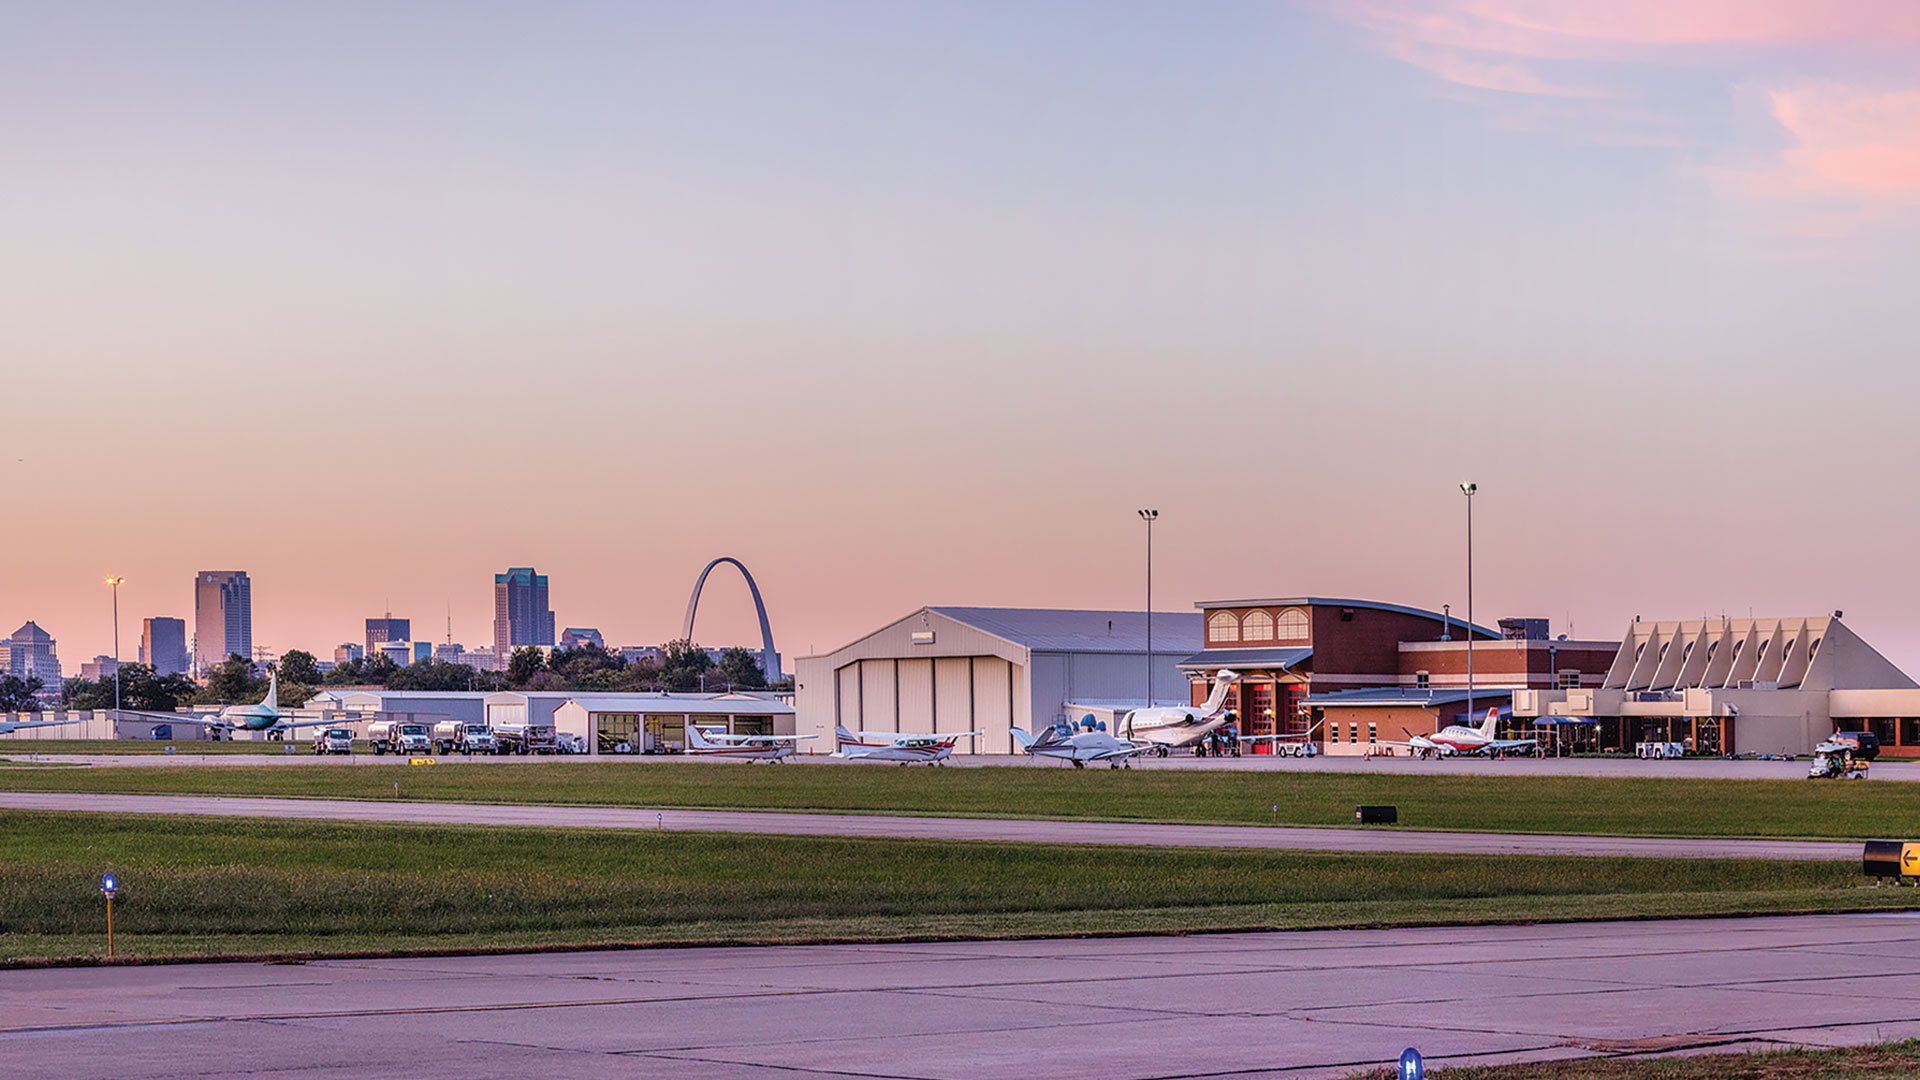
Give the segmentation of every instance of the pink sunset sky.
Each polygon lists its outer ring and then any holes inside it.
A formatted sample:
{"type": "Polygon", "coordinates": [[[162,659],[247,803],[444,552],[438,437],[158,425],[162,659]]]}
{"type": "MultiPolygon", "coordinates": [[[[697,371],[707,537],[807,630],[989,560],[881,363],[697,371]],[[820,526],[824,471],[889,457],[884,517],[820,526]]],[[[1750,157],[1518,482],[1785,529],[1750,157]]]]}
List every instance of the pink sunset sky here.
{"type": "MultiPolygon", "coordinates": [[[[551,576],[556,620],[635,645],[674,637],[696,572],[723,553],[753,568],[787,657],[831,648],[923,604],[1139,607],[1145,506],[1157,507],[1155,606],[1232,596],[1310,594],[1465,608],[1464,502],[1455,484],[1475,480],[1476,615],[1543,616],[1583,637],[1616,637],[1630,619],[1831,612],[1920,675],[1920,582],[1910,570],[1920,229],[1920,5],[1905,2],[1421,0],[897,4],[868,3],[252,4],[24,3],[1,40],[0,333],[9,524],[0,581],[0,634],[31,617],[56,636],[67,672],[112,646],[107,574],[121,574],[121,655],[132,658],[142,616],[190,616],[196,570],[246,568],[254,579],[256,641],[322,655],[390,608],[423,638],[490,641],[492,573],[528,564],[551,576]]],[[[716,574],[698,635],[709,644],[757,641],[744,586],[716,574]]]]}

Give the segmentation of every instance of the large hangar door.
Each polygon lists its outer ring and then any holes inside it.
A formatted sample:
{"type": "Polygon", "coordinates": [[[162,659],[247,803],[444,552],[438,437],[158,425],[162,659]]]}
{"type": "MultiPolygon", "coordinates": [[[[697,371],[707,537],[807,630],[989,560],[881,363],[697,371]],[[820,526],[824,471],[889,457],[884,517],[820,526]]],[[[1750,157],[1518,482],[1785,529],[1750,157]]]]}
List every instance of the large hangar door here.
{"type": "Polygon", "coordinates": [[[902,659],[898,661],[899,713],[899,732],[929,732],[933,730],[934,718],[934,660],[928,659],[902,659]]]}
{"type": "Polygon", "coordinates": [[[862,684],[862,729],[875,731],[898,731],[896,712],[896,661],[889,659],[863,660],[860,665],[862,684]]]}
{"type": "Polygon", "coordinates": [[[972,692],[969,658],[941,658],[934,660],[935,707],[933,732],[961,732],[975,729],[971,726],[972,692]]]}
{"type": "Polygon", "coordinates": [[[1013,723],[1011,663],[999,657],[976,657],[973,661],[974,710],[972,728],[984,732],[977,741],[979,753],[1015,753],[1010,731],[1013,723]]]}
{"type": "Polygon", "coordinates": [[[858,662],[841,667],[836,673],[837,689],[835,723],[856,730],[863,726],[860,666],[858,662]]]}

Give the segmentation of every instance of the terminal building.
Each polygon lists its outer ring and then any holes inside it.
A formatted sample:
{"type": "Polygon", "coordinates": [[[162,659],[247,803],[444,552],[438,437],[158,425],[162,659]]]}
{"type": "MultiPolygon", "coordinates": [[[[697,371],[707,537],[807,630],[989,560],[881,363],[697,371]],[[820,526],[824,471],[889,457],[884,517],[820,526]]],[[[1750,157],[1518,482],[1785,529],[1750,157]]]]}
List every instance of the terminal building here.
{"type": "Polygon", "coordinates": [[[1632,622],[1598,685],[1539,690],[1515,695],[1515,718],[1592,724],[1600,749],[1633,751],[1637,743],[1679,743],[1690,752],[1709,754],[1805,754],[1836,730],[1875,730],[1888,750],[1920,753],[1920,686],[1843,623],[1841,611],[1825,616],[1784,618],[1730,618],[1632,622]]]}
{"type": "MultiPolygon", "coordinates": [[[[1238,715],[1239,734],[1289,736],[1318,743],[1324,752],[1355,755],[1386,752],[1381,741],[1399,741],[1465,721],[1471,698],[1473,711],[1509,707],[1517,690],[1599,685],[1618,648],[1617,642],[1550,639],[1545,619],[1504,619],[1498,629],[1471,625],[1446,613],[1378,601],[1295,596],[1202,601],[1197,604],[1205,625],[1205,646],[1178,663],[1190,684],[1190,703],[1206,702],[1218,671],[1229,668],[1241,677],[1227,695],[1227,706],[1238,715]],[[1472,684],[1469,688],[1469,636],[1472,641],[1472,684]]],[[[1272,742],[1253,744],[1254,753],[1272,753],[1272,742]]]]}
{"type": "Polygon", "coordinates": [[[1188,691],[1179,664],[1201,645],[1201,617],[1194,613],[1153,613],[1150,655],[1146,612],[926,606],[835,651],[796,660],[796,732],[815,735],[830,750],[836,724],[854,730],[932,733],[980,731],[982,735],[959,743],[956,753],[1015,753],[1011,728],[1031,730],[1102,709],[1109,713],[1147,704],[1150,674],[1156,704],[1182,705],[1188,691]]]}

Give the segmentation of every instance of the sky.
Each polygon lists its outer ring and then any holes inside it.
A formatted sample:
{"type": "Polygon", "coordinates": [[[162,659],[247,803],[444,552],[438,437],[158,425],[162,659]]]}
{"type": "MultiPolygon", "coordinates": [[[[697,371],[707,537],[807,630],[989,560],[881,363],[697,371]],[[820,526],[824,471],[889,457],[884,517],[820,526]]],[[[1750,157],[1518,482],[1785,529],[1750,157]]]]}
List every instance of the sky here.
{"type": "MultiPolygon", "coordinates": [[[[1911,570],[1920,222],[1920,6],[1903,0],[1225,0],[1167,2],[169,3],[13,0],[0,46],[0,425],[9,517],[0,569],[0,622],[47,627],[68,670],[113,646],[109,574],[121,575],[121,655],[132,658],[143,616],[190,616],[195,571],[246,568],[254,581],[256,643],[325,656],[385,611],[413,619],[416,638],[491,641],[491,574],[528,564],[549,575],[557,621],[638,645],[676,637],[695,575],[720,554],[752,568],[785,656],[829,650],[925,604],[1138,608],[1145,600],[1144,507],[1155,507],[1154,603],[1315,594],[1465,610],[1467,505],[1456,484],[1472,479],[1475,615],[1549,617],[1556,633],[1615,639],[1632,618],[1846,613],[1867,640],[1920,676],[1920,580],[1911,570]]],[[[716,571],[701,604],[701,641],[758,644],[752,606],[738,577],[716,571]]]]}

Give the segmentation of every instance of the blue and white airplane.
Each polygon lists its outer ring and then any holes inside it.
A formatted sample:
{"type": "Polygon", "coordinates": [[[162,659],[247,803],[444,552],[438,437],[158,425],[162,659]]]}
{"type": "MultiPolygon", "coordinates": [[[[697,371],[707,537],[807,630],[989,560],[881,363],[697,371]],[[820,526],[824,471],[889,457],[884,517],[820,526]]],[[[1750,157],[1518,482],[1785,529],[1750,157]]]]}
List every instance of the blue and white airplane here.
{"type": "Polygon", "coordinates": [[[1096,726],[1090,715],[1082,721],[1082,731],[1065,724],[1059,724],[1045,730],[1037,737],[1018,727],[1011,728],[1012,739],[1029,755],[1055,758],[1068,761],[1076,768],[1084,768],[1088,761],[1104,761],[1112,768],[1131,767],[1130,758],[1153,749],[1153,745],[1117,738],[1104,730],[1104,725],[1096,726]]]}

